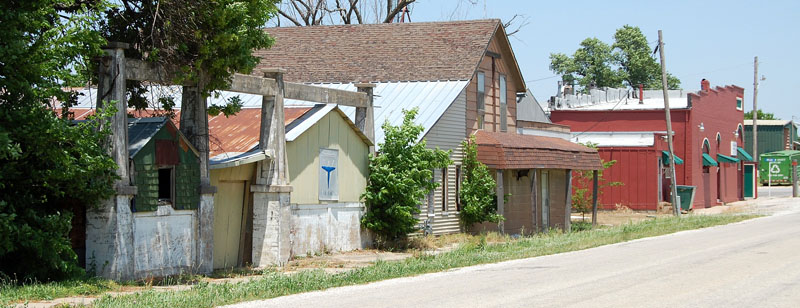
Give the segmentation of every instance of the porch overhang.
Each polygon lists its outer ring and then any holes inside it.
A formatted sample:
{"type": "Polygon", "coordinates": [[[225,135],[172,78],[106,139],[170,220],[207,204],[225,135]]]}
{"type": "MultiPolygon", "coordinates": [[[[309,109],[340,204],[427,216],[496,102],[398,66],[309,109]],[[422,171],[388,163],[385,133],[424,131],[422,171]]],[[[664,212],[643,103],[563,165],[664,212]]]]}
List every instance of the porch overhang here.
{"type": "MultiPolygon", "coordinates": [[[[668,166],[670,161],[669,156],[669,152],[667,151],[662,151],[662,163],[664,166],[668,166]]],[[[676,165],[680,165],[684,163],[684,162],[681,158],[676,155],[672,155],[674,156],[674,160],[676,165]]]]}
{"type": "Polygon", "coordinates": [[[511,169],[558,169],[581,170],[599,170],[603,167],[597,150],[558,138],[507,133],[478,131],[475,135],[476,139],[478,160],[485,164],[490,168],[502,170],[511,169]]]}
{"type": "Polygon", "coordinates": [[[740,157],[742,157],[739,159],[743,161],[752,162],[753,161],[753,157],[741,147],[737,147],[737,152],[740,157]]]}
{"type": "Polygon", "coordinates": [[[719,162],[728,163],[738,163],[739,161],[739,159],[729,156],[721,154],[717,154],[717,158],[719,162]]]}
{"type": "Polygon", "coordinates": [[[702,156],[702,165],[707,167],[714,166],[718,166],[718,164],[709,154],[703,153],[702,156]]]}

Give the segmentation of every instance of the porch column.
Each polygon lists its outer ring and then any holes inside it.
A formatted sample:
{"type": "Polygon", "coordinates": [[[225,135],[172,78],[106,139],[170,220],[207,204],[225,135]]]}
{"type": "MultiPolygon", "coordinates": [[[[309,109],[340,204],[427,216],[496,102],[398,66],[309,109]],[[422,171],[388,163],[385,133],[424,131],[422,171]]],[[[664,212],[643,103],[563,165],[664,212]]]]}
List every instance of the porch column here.
{"type": "Polygon", "coordinates": [[[200,162],[199,166],[200,184],[199,190],[200,200],[197,210],[197,232],[195,266],[199,273],[210,273],[213,269],[213,250],[214,241],[213,236],[214,204],[213,195],[218,190],[210,182],[209,157],[209,139],[207,105],[207,96],[203,94],[201,89],[205,83],[204,73],[200,73],[197,86],[183,86],[182,91],[180,123],[180,130],[198,151],[200,162]]]}
{"type": "Polygon", "coordinates": [[[598,202],[598,170],[593,170],[593,177],[592,200],[592,226],[596,226],[597,222],[598,202]]]}
{"type": "MultiPolygon", "coordinates": [[[[374,90],[375,84],[369,83],[356,83],[357,91],[366,93],[368,98],[368,107],[356,107],[356,118],[355,124],[367,137],[375,145],[374,130],[374,90]]],[[[374,153],[375,146],[370,146],[370,153],[374,153]]]]}
{"type": "Polygon", "coordinates": [[[252,258],[253,266],[260,267],[276,264],[283,264],[289,260],[290,242],[289,238],[291,217],[290,196],[292,189],[289,183],[284,120],[284,98],[285,88],[283,78],[285,70],[279,69],[265,70],[265,78],[272,78],[276,80],[278,90],[275,96],[266,96],[262,97],[261,120],[261,126],[259,140],[259,149],[265,151],[269,156],[268,160],[259,162],[257,168],[257,174],[255,183],[250,189],[253,194],[253,241],[252,258]]]}
{"type": "Polygon", "coordinates": [[[572,170],[567,169],[566,172],[566,194],[564,226],[564,230],[568,232],[571,230],[571,218],[572,196],[572,170]]]}
{"type": "Polygon", "coordinates": [[[537,183],[538,177],[536,169],[530,169],[531,179],[531,195],[532,217],[532,233],[538,232],[539,228],[538,219],[538,213],[537,209],[538,203],[538,187],[537,183]]]}
{"type": "MultiPolygon", "coordinates": [[[[498,169],[496,172],[496,179],[497,177],[496,183],[497,211],[498,214],[504,217],[504,198],[503,175],[503,170],[498,169]]],[[[504,221],[500,220],[498,224],[498,229],[500,233],[505,233],[504,225],[504,221]]]]}
{"type": "Polygon", "coordinates": [[[129,166],[127,123],[127,105],[125,93],[125,63],[124,50],[128,48],[128,44],[111,42],[104,48],[105,53],[99,64],[97,109],[115,108],[116,112],[110,118],[102,119],[102,125],[111,128],[111,134],[105,145],[117,165],[117,175],[121,178],[114,183],[116,194],[109,199],[102,201],[98,208],[88,209],[86,216],[86,258],[87,270],[94,271],[99,276],[116,280],[126,280],[134,278],[133,215],[130,206],[130,200],[137,192],[136,187],[131,185],[129,166]]]}

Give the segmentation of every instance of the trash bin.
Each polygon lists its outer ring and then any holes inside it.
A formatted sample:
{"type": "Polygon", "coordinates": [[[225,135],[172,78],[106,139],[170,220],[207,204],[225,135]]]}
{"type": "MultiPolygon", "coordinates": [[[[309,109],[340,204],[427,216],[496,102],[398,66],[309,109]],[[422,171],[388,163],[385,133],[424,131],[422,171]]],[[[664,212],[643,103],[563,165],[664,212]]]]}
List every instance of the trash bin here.
{"type": "Polygon", "coordinates": [[[692,209],[693,202],[695,194],[696,186],[677,185],[676,187],[678,196],[680,197],[680,203],[681,209],[687,211],[692,209]]]}

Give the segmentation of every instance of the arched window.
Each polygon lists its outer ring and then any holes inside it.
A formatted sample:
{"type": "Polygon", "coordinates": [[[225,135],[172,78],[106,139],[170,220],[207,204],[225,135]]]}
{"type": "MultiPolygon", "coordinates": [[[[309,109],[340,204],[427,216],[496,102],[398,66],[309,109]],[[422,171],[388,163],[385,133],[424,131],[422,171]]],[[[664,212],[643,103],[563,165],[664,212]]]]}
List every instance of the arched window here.
{"type": "Polygon", "coordinates": [[[702,148],[702,152],[705,154],[709,154],[710,152],[710,144],[708,139],[706,137],[703,142],[702,148]]]}
{"type": "Polygon", "coordinates": [[[719,152],[721,144],[721,134],[718,132],[716,135],[716,146],[717,152],[719,152]]]}
{"type": "Polygon", "coordinates": [[[739,125],[738,123],[736,134],[737,139],[737,143],[738,143],[740,144],[738,145],[743,147],[744,133],[743,127],[741,123],[739,125]]]}

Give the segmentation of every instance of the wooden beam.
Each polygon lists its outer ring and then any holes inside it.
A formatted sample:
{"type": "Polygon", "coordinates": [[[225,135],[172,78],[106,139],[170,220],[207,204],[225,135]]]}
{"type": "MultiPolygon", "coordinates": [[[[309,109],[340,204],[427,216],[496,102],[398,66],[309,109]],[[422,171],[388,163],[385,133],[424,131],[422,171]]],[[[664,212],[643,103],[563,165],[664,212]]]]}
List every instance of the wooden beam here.
{"type": "Polygon", "coordinates": [[[254,76],[241,74],[235,74],[230,87],[227,91],[258,95],[269,96],[275,96],[278,92],[278,87],[277,82],[273,79],[254,76]]]}
{"type": "Polygon", "coordinates": [[[293,83],[285,83],[285,98],[314,102],[336,104],[345,106],[360,107],[365,108],[370,107],[368,97],[366,93],[349,91],[303,84],[293,83]]]}
{"type": "MultiPolygon", "coordinates": [[[[162,65],[163,64],[150,63],[140,60],[134,59],[126,59],[126,74],[125,78],[128,80],[147,81],[168,85],[175,84],[175,82],[178,78],[180,70],[176,67],[170,67],[162,65]]],[[[188,82],[182,85],[194,85],[195,83],[188,82]]]]}
{"type": "Polygon", "coordinates": [[[597,170],[593,170],[593,184],[592,197],[593,195],[592,204],[592,226],[596,226],[597,222],[598,199],[598,172],[597,170]]]}

